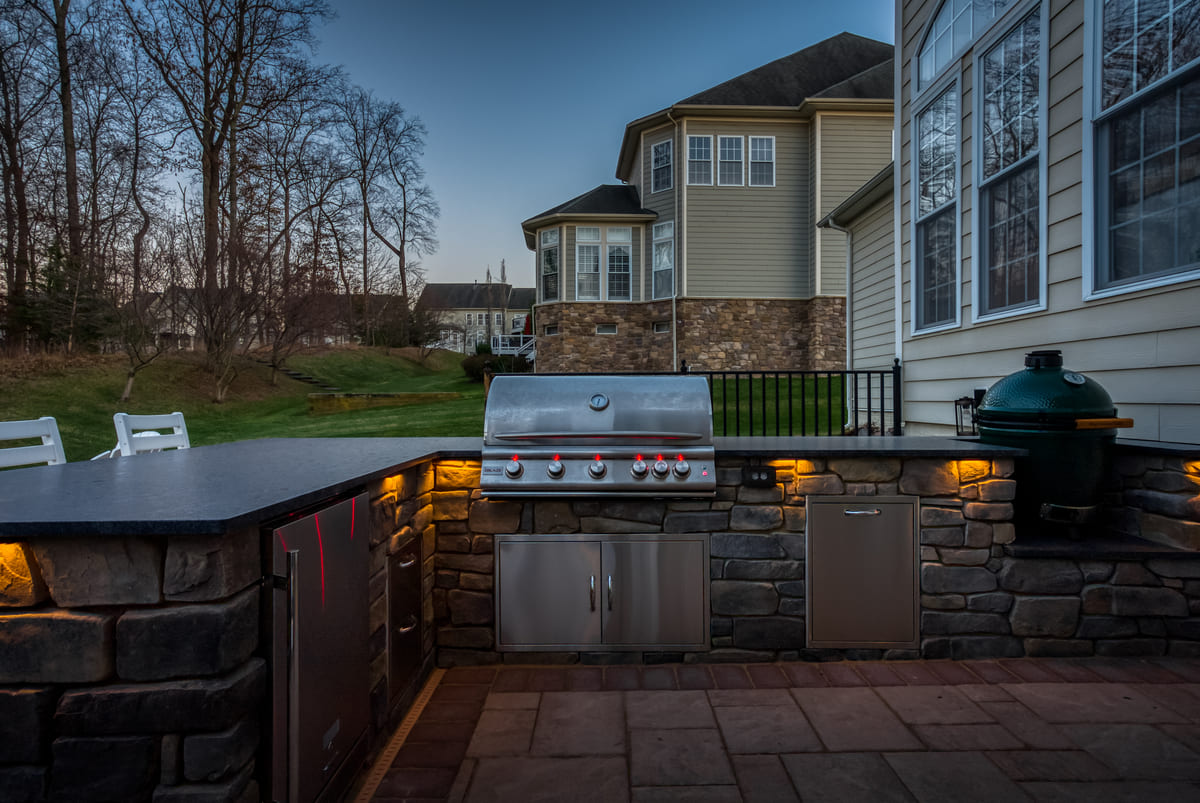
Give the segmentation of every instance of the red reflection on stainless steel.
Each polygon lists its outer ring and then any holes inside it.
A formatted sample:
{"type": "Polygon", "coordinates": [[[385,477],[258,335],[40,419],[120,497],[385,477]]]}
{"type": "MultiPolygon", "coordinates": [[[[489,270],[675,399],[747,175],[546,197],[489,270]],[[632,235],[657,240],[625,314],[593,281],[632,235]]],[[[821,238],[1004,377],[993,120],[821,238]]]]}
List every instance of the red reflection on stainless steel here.
{"type": "Polygon", "coordinates": [[[350,540],[353,540],[354,536],[355,508],[356,498],[351,498],[351,510],[350,533],[350,540]]]}
{"type": "Polygon", "coordinates": [[[325,572],[325,565],[323,544],[318,515],[314,515],[314,520],[318,541],[320,560],[321,590],[322,594],[322,606],[324,609],[325,603],[325,593],[326,589],[325,572]]]}

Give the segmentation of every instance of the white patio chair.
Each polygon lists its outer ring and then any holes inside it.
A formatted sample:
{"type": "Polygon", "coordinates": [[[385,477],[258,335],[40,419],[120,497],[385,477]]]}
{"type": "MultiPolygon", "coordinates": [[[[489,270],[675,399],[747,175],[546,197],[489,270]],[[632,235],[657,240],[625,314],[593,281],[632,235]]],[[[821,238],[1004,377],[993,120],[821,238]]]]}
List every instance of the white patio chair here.
{"type": "Polygon", "coordinates": [[[137,415],[118,413],[114,415],[114,422],[117,434],[118,442],[113,452],[113,456],[127,456],[170,449],[186,449],[191,447],[183,415],[180,411],[168,414],[154,415],[137,415]],[[158,430],[170,430],[170,432],[162,432],[158,430]]]}
{"type": "Polygon", "coordinates": [[[15,446],[0,448],[0,468],[41,464],[54,465],[67,463],[56,419],[46,416],[33,420],[25,420],[0,422],[0,442],[40,438],[41,445],[15,446]]]}

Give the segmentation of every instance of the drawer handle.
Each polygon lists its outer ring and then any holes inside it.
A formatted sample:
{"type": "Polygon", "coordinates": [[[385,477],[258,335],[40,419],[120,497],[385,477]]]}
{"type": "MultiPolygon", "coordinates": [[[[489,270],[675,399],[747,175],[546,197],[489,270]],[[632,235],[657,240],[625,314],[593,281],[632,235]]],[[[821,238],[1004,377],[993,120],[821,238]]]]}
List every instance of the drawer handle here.
{"type": "Polygon", "coordinates": [[[612,612],[613,606],[613,586],[612,577],[613,576],[609,575],[607,580],[608,590],[608,610],[612,612]]]}
{"type": "Polygon", "coordinates": [[[594,612],[596,610],[595,587],[595,577],[593,574],[590,578],[590,589],[589,594],[590,610],[594,612]]]}
{"type": "Polygon", "coordinates": [[[846,516],[876,516],[881,514],[880,509],[864,510],[856,510],[844,509],[842,513],[846,516]]]}
{"type": "Polygon", "coordinates": [[[417,624],[417,620],[415,616],[411,615],[409,617],[410,624],[404,627],[396,628],[396,634],[405,634],[410,632],[416,628],[417,624]]]}
{"type": "Polygon", "coordinates": [[[405,561],[401,561],[399,564],[399,568],[409,568],[416,564],[416,559],[414,556],[412,559],[405,561]]]}

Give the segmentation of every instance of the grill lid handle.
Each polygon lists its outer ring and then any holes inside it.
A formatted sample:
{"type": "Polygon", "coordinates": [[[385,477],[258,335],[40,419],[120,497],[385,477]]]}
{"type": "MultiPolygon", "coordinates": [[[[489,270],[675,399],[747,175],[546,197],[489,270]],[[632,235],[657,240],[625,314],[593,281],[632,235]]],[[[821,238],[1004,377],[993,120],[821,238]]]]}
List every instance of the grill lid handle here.
{"type": "Polygon", "coordinates": [[[540,439],[557,439],[582,438],[600,440],[660,440],[664,439],[677,440],[704,440],[705,436],[697,433],[677,432],[615,431],[601,433],[589,432],[526,432],[492,435],[491,439],[510,441],[540,439]]]}

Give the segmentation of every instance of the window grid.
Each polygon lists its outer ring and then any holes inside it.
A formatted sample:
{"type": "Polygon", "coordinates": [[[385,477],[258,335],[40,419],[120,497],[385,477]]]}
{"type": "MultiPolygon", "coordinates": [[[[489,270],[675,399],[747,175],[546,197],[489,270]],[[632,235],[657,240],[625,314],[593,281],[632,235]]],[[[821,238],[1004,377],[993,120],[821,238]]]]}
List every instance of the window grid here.
{"type": "Polygon", "coordinates": [[[652,294],[654,299],[668,298],[674,294],[673,274],[674,260],[674,228],[673,221],[654,225],[652,230],[653,242],[653,249],[652,294]]]}
{"type": "Polygon", "coordinates": [[[720,136],[719,142],[718,184],[725,186],[739,186],[743,184],[743,137],[720,136]]]}
{"type": "Polygon", "coordinates": [[[557,229],[553,229],[542,232],[540,238],[542,246],[541,261],[541,283],[540,288],[543,301],[557,301],[559,297],[558,281],[559,277],[559,233],[557,229]]]}
{"type": "Polygon", "coordinates": [[[774,168],[774,137],[750,137],[750,186],[773,186],[775,181],[774,168]]]}
{"type": "Polygon", "coordinates": [[[607,254],[607,267],[608,299],[626,301],[631,300],[631,246],[622,244],[609,244],[607,254]]]}
{"type": "Polygon", "coordinates": [[[947,324],[956,321],[957,202],[956,153],[958,145],[957,126],[958,93],[955,87],[950,87],[930,103],[917,117],[917,201],[915,293],[916,312],[914,318],[916,330],[947,324]]]}
{"type": "Polygon", "coordinates": [[[671,139],[652,145],[652,193],[671,189],[672,144],[671,139]]]}
{"type": "Polygon", "coordinates": [[[1107,109],[1185,66],[1200,56],[1200,4],[1193,0],[1105,0],[1102,11],[1102,26],[1101,109],[1107,109]]]}
{"type": "Polygon", "coordinates": [[[1040,79],[1040,10],[1035,10],[982,56],[983,183],[981,187],[981,220],[979,310],[984,315],[1038,304],[1041,296],[1040,265],[1039,97],[1040,79]]]}
{"type": "Polygon", "coordinates": [[[918,89],[925,89],[953,59],[961,51],[1010,5],[1011,0],[945,0],[934,18],[917,58],[918,70],[918,89]]]}
{"type": "Polygon", "coordinates": [[[688,136],[688,185],[712,185],[712,138],[708,136],[688,136]]]}
{"type": "Polygon", "coordinates": [[[577,300],[600,300],[600,245],[580,243],[577,246],[576,272],[577,276],[577,285],[576,296],[577,300]]]}

